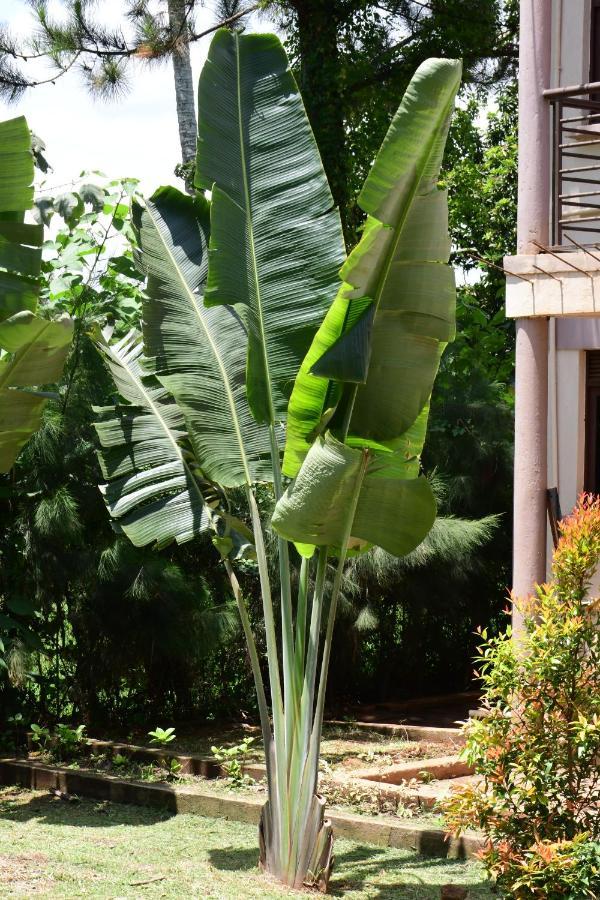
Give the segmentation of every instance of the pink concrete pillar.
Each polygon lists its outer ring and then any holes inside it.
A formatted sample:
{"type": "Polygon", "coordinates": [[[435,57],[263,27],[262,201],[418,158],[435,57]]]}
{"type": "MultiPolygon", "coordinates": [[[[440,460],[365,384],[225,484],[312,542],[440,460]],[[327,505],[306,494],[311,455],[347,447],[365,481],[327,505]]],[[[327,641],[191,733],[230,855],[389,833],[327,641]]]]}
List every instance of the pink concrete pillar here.
{"type": "MultiPolygon", "coordinates": [[[[547,414],[548,408],[548,321],[544,318],[520,319],[516,323],[514,511],[513,589],[517,596],[528,596],[535,582],[543,582],[546,577],[547,414]]],[[[520,0],[519,96],[519,169],[517,243],[519,253],[537,253],[533,240],[545,245],[549,242],[551,169],[550,162],[550,120],[549,107],[542,95],[544,89],[551,86],[551,61],[552,5],[550,0],[520,0]]],[[[513,628],[517,636],[522,626],[520,615],[516,611],[513,615],[513,628]]]]}

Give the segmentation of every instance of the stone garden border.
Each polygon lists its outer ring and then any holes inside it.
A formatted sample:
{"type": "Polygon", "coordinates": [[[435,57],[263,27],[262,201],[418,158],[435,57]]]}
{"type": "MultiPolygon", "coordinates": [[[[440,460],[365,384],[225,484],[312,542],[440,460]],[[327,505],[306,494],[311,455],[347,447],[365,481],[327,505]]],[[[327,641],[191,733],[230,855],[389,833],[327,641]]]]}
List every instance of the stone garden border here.
{"type": "MultiPolygon", "coordinates": [[[[45,765],[26,759],[9,758],[0,760],[0,783],[40,790],[60,790],[67,794],[84,796],[99,800],[150,806],[165,809],[174,813],[190,813],[207,816],[227,818],[253,824],[258,823],[263,800],[258,798],[229,796],[213,793],[207,790],[201,792],[180,786],[145,784],[110,776],[45,765]]],[[[395,820],[352,815],[331,810],[328,814],[337,836],[363,843],[391,847],[412,849],[426,856],[461,859],[474,857],[483,844],[482,837],[474,833],[447,840],[443,830],[395,820]]]]}

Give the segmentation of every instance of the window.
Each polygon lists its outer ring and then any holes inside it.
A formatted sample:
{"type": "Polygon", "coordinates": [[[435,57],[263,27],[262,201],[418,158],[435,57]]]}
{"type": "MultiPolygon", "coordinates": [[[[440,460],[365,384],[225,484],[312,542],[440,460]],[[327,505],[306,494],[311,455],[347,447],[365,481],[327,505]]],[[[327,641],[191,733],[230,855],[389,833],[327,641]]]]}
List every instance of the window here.
{"type": "Polygon", "coordinates": [[[591,37],[590,60],[590,82],[596,82],[600,81],[600,0],[592,0],[591,17],[591,37]]]}
{"type": "Polygon", "coordinates": [[[586,409],[585,432],[585,464],[584,489],[589,492],[600,493],[600,351],[587,351],[586,356],[586,409]]]}

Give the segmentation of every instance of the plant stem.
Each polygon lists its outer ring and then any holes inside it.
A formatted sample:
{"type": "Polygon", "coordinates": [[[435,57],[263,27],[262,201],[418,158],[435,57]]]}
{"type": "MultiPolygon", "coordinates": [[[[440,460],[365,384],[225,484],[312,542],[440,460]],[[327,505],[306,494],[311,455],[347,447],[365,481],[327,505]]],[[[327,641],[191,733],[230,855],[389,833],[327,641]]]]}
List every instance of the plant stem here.
{"type": "Polygon", "coordinates": [[[328,615],[327,629],[324,642],[318,693],[313,728],[311,735],[311,751],[315,757],[312,767],[313,792],[316,792],[318,777],[318,760],[321,737],[327,679],[331,652],[332,641],[341,581],[345,564],[348,545],[365,474],[368,466],[370,456],[369,451],[363,450],[361,465],[348,511],[340,553],[334,578],[328,615]]]}
{"type": "MultiPolygon", "coordinates": [[[[293,625],[293,618],[290,561],[288,542],[278,535],[278,547],[280,586],[283,680],[286,752],[289,763],[291,756],[295,718],[294,711],[296,704],[293,625]]],[[[274,425],[270,424],[271,455],[274,485],[275,501],[279,500],[283,493],[283,488],[279,446],[274,425]]]]}
{"type": "Polygon", "coordinates": [[[246,641],[257,694],[261,727],[264,745],[268,787],[269,791],[273,788],[273,766],[273,740],[262,674],[255,640],[252,631],[247,609],[238,580],[229,559],[225,559],[224,564],[238,608],[246,641]]]}
{"type": "Polygon", "coordinates": [[[255,541],[261,589],[267,648],[269,677],[271,692],[276,769],[276,790],[270,797],[271,812],[276,815],[280,841],[279,852],[280,868],[282,860],[286,858],[290,831],[285,738],[285,723],[275,625],[267,559],[261,520],[255,497],[248,485],[247,495],[255,541]]]}
{"type": "Polygon", "coordinates": [[[299,844],[304,831],[304,827],[308,814],[308,805],[312,800],[312,795],[302,788],[307,780],[306,776],[313,711],[318,658],[319,641],[322,615],[327,561],[327,547],[319,547],[316,576],[312,602],[311,617],[302,691],[300,705],[299,727],[296,733],[296,741],[290,767],[290,796],[297,798],[292,835],[292,846],[288,866],[288,877],[292,876],[296,870],[299,844]]]}
{"type": "Polygon", "coordinates": [[[349,393],[348,400],[344,414],[344,418],[342,424],[341,434],[340,438],[343,443],[346,439],[349,429],[353,411],[356,400],[358,388],[358,384],[353,384],[349,393]]]}
{"type": "Polygon", "coordinates": [[[301,563],[298,590],[298,600],[296,612],[296,620],[294,654],[296,685],[295,689],[297,705],[297,715],[299,715],[299,700],[301,695],[306,653],[306,633],[307,611],[309,566],[310,562],[309,558],[303,557],[301,563]]]}

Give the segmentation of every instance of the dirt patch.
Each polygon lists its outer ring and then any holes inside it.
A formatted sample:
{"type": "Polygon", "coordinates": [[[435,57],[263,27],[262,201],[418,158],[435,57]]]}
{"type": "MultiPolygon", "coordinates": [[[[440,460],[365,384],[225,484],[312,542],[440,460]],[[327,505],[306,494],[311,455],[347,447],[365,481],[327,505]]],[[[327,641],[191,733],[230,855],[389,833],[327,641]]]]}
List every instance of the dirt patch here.
{"type": "Polygon", "coordinates": [[[445,743],[418,741],[403,742],[399,741],[376,742],[365,741],[362,745],[343,739],[324,739],[322,747],[321,756],[333,770],[337,769],[347,772],[357,769],[371,768],[383,771],[388,768],[412,761],[428,760],[451,755],[456,753],[456,747],[452,742],[445,743]]]}
{"type": "Polygon", "coordinates": [[[13,895],[29,896],[33,894],[42,895],[47,892],[52,879],[44,869],[49,860],[43,853],[37,853],[15,855],[11,856],[0,854],[0,885],[10,890],[13,895]]]}

